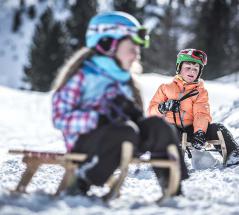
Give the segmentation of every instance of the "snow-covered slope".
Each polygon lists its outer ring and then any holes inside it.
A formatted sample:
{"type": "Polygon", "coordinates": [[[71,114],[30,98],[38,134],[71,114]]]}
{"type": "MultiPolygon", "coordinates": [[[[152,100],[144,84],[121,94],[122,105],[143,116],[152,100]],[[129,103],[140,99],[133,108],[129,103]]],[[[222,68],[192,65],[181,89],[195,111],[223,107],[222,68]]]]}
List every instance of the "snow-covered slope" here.
{"type": "MultiPolygon", "coordinates": [[[[38,172],[29,186],[28,191],[32,194],[17,196],[10,196],[8,189],[13,189],[16,185],[22,172],[25,167],[21,162],[21,156],[6,155],[3,151],[12,148],[63,152],[65,150],[61,134],[52,127],[50,105],[51,93],[46,93],[26,92],[9,89],[4,87],[0,87],[0,150],[0,214],[15,214],[19,215],[32,214],[117,214],[135,214],[139,215],[154,214],[237,214],[239,210],[239,166],[224,168],[220,165],[208,169],[200,170],[194,170],[187,159],[190,170],[190,178],[183,183],[183,196],[171,198],[160,207],[154,204],[153,200],[161,195],[161,191],[149,166],[145,165],[140,167],[140,172],[135,176],[135,165],[130,166],[130,171],[122,189],[122,195],[119,199],[112,201],[110,207],[106,207],[99,201],[93,201],[80,196],[74,197],[61,197],[53,199],[46,195],[40,193],[40,190],[50,193],[54,193],[64,171],[58,166],[43,166],[38,172]],[[142,202],[148,204],[140,206],[142,202]]],[[[222,121],[229,128],[239,142],[239,89],[233,84],[227,84],[215,82],[205,82],[208,88],[212,108],[215,121],[222,121]]],[[[149,101],[160,83],[170,81],[171,78],[157,75],[139,75],[137,78],[143,94],[145,108],[149,101]]],[[[100,193],[105,192],[100,188],[93,187],[91,192],[100,193]]],[[[219,155],[214,155],[219,159],[219,155]]]]}

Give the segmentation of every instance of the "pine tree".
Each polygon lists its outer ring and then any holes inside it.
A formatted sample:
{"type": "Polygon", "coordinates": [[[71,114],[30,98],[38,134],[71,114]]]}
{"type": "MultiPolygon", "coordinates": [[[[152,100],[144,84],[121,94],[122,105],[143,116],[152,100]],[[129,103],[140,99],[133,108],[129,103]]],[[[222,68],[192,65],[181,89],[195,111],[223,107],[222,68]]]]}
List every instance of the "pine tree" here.
{"type": "Polygon", "coordinates": [[[137,0],[114,0],[113,2],[113,6],[115,10],[120,11],[126,12],[136,17],[138,20],[142,21],[143,10],[137,6],[137,0]]]}
{"type": "Polygon", "coordinates": [[[30,19],[34,19],[36,16],[36,12],[35,5],[31,5],[28,9],[28,15],[30,19]]]}
{"type": "Polygon", "coordinates": [[[152,5],[155,9],[157,8],[162,10],[161,14],[154,14],[152,10],[149,15],[158,19],[158,24],[152,30],[150,34],[150,38],[151,44],[149,49],[143,49],[143,64],[146,72],[154,72],[158,73],[159,72],[164,74],[169,75],[175,74],[175,62],[176,58],[175,54],[177,53],[177,38],[173,30],[175,26],[174,12],[171,6],[172,2],[171,1],[164,7],[160,7],[156,1],[150,1],[152,5]]]}
{"type": "Polygon", "coordinates": [[[86,0],[88,1],[82,0],[78,0],[70,7],[71,13],[71,17],[67,20],[66,25],[68,30],[70,34],[71,42],[71,47],[73,51],[82,47],[85,45],[85,37],[86,31],[90,18],[96,14],[97,5],[97,1],[95,0],[86,0]]]}
{"type": "Polygon", "coordinates": [[[54,21],[52,12],[49,7],[43,14],[40,19],[40,22],[36,26],[36,27],[30,52],[30,64],[27,71],[26,75],[28,80],[31,84],[33,90],[40,91],[44,91],[44,92],[49,90],[52,82],[56,75],[58,69],[63,63],[66,55],[65,36],[61,23],[54,21]]]}
{"type": "Polygon", "coordinates": [[[135,0],[114,0],[113,4],[116,11],[117,10],[122,11],[132,14],[134,14],[135,11],[137,7],[137,1],[135,0]]]}
{"type": "Polygon", "coordinates": [[[22,23],[21,13],[22,15],[22,13],[20,9],[16,9],[15,13],[14,14],[13,21],[12,30],[13,32],[17,32],[19,29],[22,23]]]}
{"type": "Polygon", "coordinates": [[[231,2],[230,9],[231,13],[230,14],[230,27],[229,25],[230,31],[230,39],[227,45],[228,47],[227,52],[229,53],[230,57],[228,57],[225,61],[228,63],[227,68],[228,66],[231,70],[231,72],[238,72],[239,70],[239,60],[238,62],[239,56],[239,39],[238,41],[239,35],[239,29],[238,16],[238,12],[239,2],[236,0],[232,0],[231,2]]]}
{"type": "MultiPolygon", "coordinates": [[[[189,43],[188,47],[193,47],[204,50],[208,56],[208,64],[205,68],[205,72],[203,74],[203,78],[209,79],[213,79],[229,73],[226,63],[228,57],[227,50],[227,46],[229,39],[229,22],[230,12],[228,3],[224,0],[209,0],[202,3],[201,7],[196,7],[201,9],[199,12],[198,19],[194,28],[193,31],[195,35],[194,39],[189,43]]],[[[196,10],[193,16],[198,13],[196,10]]]]}
{"type": "Polygon", "coordinates": [[[20,10],[23,12],[25,10],[26,6],[25,0],[20,0],[20,10]]]}

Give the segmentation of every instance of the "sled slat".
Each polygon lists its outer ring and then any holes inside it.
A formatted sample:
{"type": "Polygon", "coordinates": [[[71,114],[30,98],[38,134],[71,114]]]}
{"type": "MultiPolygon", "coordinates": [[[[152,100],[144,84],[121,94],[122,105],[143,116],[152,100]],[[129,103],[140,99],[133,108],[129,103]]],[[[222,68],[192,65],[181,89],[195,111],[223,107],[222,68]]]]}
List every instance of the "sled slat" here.
{"type": "Polygon", "coordinates": [[[65,172],[61,181],[55,194],[55,195],[59,195],[61,191],[65,189],[69,186],[71,181],[72,181],[75,176],[74,175],[74,171],[77,167],[78,165],[69,161],[67,161],[64,166],[65,170],[65,172]]]}
{"type": "MultiPolygon", "coordinates": [[[[206,142],[205,149],[207,149],[213,146],[220,146],[221,148],[222,155],[223,159],[223,163],[225,166],[227,157],[227,151],[224,138],[221,131],[217,131],[218,139],[219,140],[210,140],[206,142]]],[[[191,142],[188,142],[187,139],[187,133],[184,132],[182,135],[182,148],[183,158],[185,155],[186,147],[192,147],[192,146],[191,142]]],[[[216,149],[214,149],[219,152],[221,151],[216,149]]]]}
{"type": "Polygon", "coordinates": [[[120,175],[116,180],[113,175],[113,180],[111,177],[109,180],[111,184],[110,191],[102,198],[106,201],[118,197],[120,194],[120,188],[123,183],[126,176],[127,176],[128,170],[128,166],[132,159],[133,153],[133,146],[131,142],[127,142],[127,141],[122,144],[121,162],[120,165],[120,175]]]}
{"type": "MultiPolygon", "coordinates": [[[[122,144],[122,153],[120,165],[120,175],[116,178],[113,174],[106,183],[110,186],[110,192],[103,196],[103,200],[108,201],[119,196],[120,189],[128,172],[128,166],[130,163],[134,163],[138,164],[143,163],[148,163],[156,167],[165,168],[169,168],[169,172],[170,174],[168,186],[167,188],[163,188],[164,197],[168,197],[174,195],[177,191],[180,183],[181,177],[180,164],[179,157],[176,146],[172,145],[168,148],[168,154],[171,159],[159,159],[143,160],[139,158],[133,158],[133,148],[132,143],[126,141],[126,142],[122,144]]],[[[33,176],[42,164],[49,164],[60,165],[64,167],[65,171],[63,178],[59,185],[55,195],[57,195],[69,185],[73,178],[75,169],[78,167],[79,163],[84,161],[88,158],[86,154],[70,153],[65,154],[61,153],[37,152],[24,150],[9,150],[9,154],[15,154],[24,155],[22,160],[26,165],[26,169],[22,176],[20,181],[17,186],[16,191],[19,192],[26,192],[26,187],[30,182],[33,176]]]]}
{"type": "Polygon", "coordinates": [[[67,160],[82,161],[86,159],[87,157],[87,155],[86,154],[78,153],[59,153],[43,152],[39,152],[23,150],[9,150],[10,155],[11,154],[15,154],[24,155],[24,157],[38,157],[40,159],[45,159],[52,160],[50,159],[63,160],[67,160]]]}
{"type": "Polygon", "coordinates": [[[17,186],[16,191],[19,192],[26,192],[26,188],[29,183],[31,180],[33,176],[37,170],[40,164],[40,162],[39,162],[34,159],[31,162],[25,161],[26,163],[26,169],[22,176],[22,177],[20,181],[17,186]]]}

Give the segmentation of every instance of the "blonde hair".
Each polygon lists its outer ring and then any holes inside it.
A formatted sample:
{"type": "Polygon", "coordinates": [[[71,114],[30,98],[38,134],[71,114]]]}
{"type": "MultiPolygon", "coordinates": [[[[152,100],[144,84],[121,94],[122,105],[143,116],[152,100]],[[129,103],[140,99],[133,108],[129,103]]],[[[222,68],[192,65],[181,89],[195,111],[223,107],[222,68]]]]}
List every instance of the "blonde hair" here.
{"type": "Polygon", "coordinates": [[[56,78],[53,83],[52,87],[52,91],[53,90],[57,91],[58,90],[65,85],[68,80],[77,72],[79,68],[85,60],[91,57],[95,52],[94,50],[86,47],[83,47],[74,53],[70,58],[63,66],[59,71],[56,78]]]}
{"type": "MultiPolygon", "coordinates": [[[[59,71],[57,76],[53,83],[52,88],[52,90],[56,91],[63,87],[66,83],[75,73],[79,71],[79,68],[85,60],[89,58],[95,54],[95,50],[85,47],[84,47],[75,52],[70,58],[63,66],[59,71]]],[[[139,89],[137,87],[133,77],[131,77],[129,84],[132,88],[135,101],[141,108],[143,108],[143,104],[139,89]]]]}

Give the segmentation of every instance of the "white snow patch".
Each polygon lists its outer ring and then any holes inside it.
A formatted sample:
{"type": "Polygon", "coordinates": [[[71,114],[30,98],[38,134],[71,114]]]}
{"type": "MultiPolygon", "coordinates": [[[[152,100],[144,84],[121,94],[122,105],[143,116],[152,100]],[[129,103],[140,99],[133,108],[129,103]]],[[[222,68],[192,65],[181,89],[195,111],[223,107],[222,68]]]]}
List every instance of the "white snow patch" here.
{"type": "MultiPolygon", "coordinates": [[[[65,151],[63,140],[61,134],[53,128],[51,121],[51,93],[39,93],[14,90],[0,86],[0,98],[1,102],[0,109],[0,147],[1,151],[0,176],[0,213],[5,215],[8,214],[16,214],[20,215],[31,214],[46,214],[50,215],[57,214],[133,214],[137,215],[156,214],[211,214],[237,214],[239,210],[239,166],[234,166],[227,168],[223,168],[221,164],[215,164],[213,159],[208,161],[212,163],[208,163],[197,168],[193,167],[187,157],[185,157],[190,171],[190,178],[182,183],[183,195],[171,198],[158,206],[153,201],[162,195],[160,187],[158,186],[156,178],[149,165],[143,165],[139,167],[135,165],[130,166],[129,173],[122,187],[122,194],[120,198],[112,201],[109,208],[99,200],[91,200],[87,198],[79,196],[75,197],[63,196],[52,198],[42,192],[54,193],[58,185],[63,174],[63,169],[58,166],[42,166],[34,177],[27,190],[31,194],[16,196],[9,195],[9,189],[14,189],[18,182],[25,166],[21,161],[21,156],[6,155],[3,151],[11,148],[63,152],[65,151]]],[[[217,118],[223,119],[227,122],[228,128],[232,131],[233,135],[238,137],[239,122],[238,92],[238,88],[233,84],[223,84],[216,82],[205,82],[208,88],[212,109],[217,118]],[[233,113],[233,120],[229,115],[233,113]]],[[[167,77],[154,74],[147,74],[143,75],[138,75],[137,79],[143,95],[145,110],[148,104],[160,83],[172,81],[172,77],[167,77]]],[[[102,188],[92,187],[91,192],[100,195],[107,190],[107,187],[102,188]]],[[[221,157],[216,153],[215,158],[221,162],[221,157]]]]}

